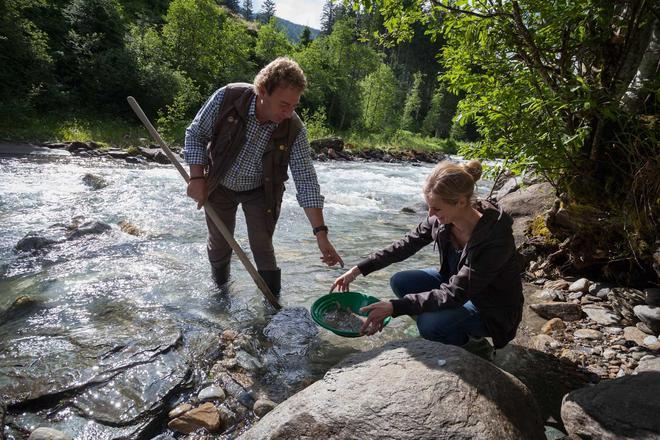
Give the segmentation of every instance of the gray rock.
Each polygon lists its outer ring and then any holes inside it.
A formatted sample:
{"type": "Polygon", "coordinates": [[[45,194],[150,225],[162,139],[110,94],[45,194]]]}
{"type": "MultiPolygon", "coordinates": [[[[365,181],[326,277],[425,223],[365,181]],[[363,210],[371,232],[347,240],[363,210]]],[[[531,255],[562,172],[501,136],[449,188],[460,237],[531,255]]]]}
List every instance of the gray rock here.
{"type": "Polygon", "coordinates": [[[644,372],[639,374],[601,382],[592,387],[586,387],[567,394],[562,404],[561,417],[568,434],[580,438],[611,440],[618,439],[648,439],[657,438],[660,434],[660,400],[656,397],[660,395],[660,372],[644,372]]]}
{"type": "Polygon", "coordinates": [[[629,326],[625,328],[623,332],[625,340],[635,342],[638,346],[644,345],[644,339],[647,335],[637,328],[629,326]]]}
{"type": "Polygon", "coordinates": [[[593,305],[584,305],[581,310],[593,321],[599,324],[608,326],[619,323],[620,317],[608,310],[602,307],[593,305]]]}
{"type": "Polygon", "coordinates": [[[97,221],[89,221],[84,223],[74,230],[69,233],[67,239],[74,239],[79,238],[86,235],[94,235],[103,233],[112,229],[111,226],[105,223],[97,221]]]}
{"type": "Polygon", "coordinates": [[[638,374],[644,372],[656,372],[660,373],[660,357],[648,356],[649,357],[644,357],[640,360],[638,365],[633,374],[638,374]]]}
{"type": "Polygon", "coordinates": [[[574,337],[580,339],[598,340],[602,339],[603,335],[602,333],[596,330],[588,329],[579,329],[574,332],[574,337]]]}
{"type": "Polygon", "coordinates": [[[634,314],[652,330],[654,334],[660,333],[660,307],[655,307],[644,305],[638,305],[633,308],[634,314]]]}
{"type": "Polygon", "coordinates": [[[224,391],[221,387],[215,386],[210,386],[201,390],[198,395],[198,399],[202,402],[217,400],[220,401],[224,401],[226,396],[224,391]]]}
{"type": "Polygon", "coordinates": [[[588,292],[589,284],[590,284],[589,280],[585,278],[581,278],[571,284],[568,288],[569,292],[581,292],[586,293],[588,292]]]}
{"type": "Polygon", "coordinates": [[[264,399],[258,399],[254,404],[253,410],[256,416],[262,417],[274,409],[277,405],[276,403],[268,399],[262,398],[264,399]]]}
{"type": "Polygon", "coordinates": [[[88,173],[83,176],[82,180],[84,184],[90,187],[95,190],[101,189],[109,185],[108,183],[103,177],[89,173],[88,173]]]}
{"type": "Polygon", "coordinates": [[[263,364],[254,356],[242,350],[237,352],[235,358],[238,366],[248,371],[252,372],[262,368],[263,364]]]}
{"type": "Polygon", "coordinates": [[[551,302],[547,302],[545,303],[533,304],[529,307],[540,316],[546,319],[560,318],[564,321],[575,321],[581,319],[583,315],[580,304],[551,302]]]}
{"type": "Polygon", "coordinates": [[[603,329],[604,332],[610,335],[618,335],[623,333],[623,329],[622,329],[619,327],[607,327],[603,329]]]}
{"type": "Polygon", "coordinates": [[[498,200],[499,205],[508,213],[513,217],[514,221],[512,228],[516,245],[522,244],[525,240],[525,232],[528,226],[531,222],[540,212],[544,212],[552,207],[555,199],[555,189],[548,183],[534,184],[511,193],[498,200]]]}
{"type": "Polygon", "coordinates": [[[535,402],[528,389],[514,377],[482,359],[459,348],[423,340],[391,342],[380,348],[350,356],[328,372],[322,380],[317,381],[280,404],[239,438],[246,439],[325,438],[329,439],[364,438],[429,439],[434,438],[471,439],[545,439],[543,425],[535,402]],[[438,367],[438,360],[446,361],[442,367],[438,367]]]}
{"type": "Polygon", "coordinates": [[[572,292],[567,296],[567,300],[571,301],[575,300],[579,300],[584,294],[584,292],[580,291],[576,291],[578,292],[572,292]]]}
{"type": "Polygon", "coordinates": [[[604,288],[603,288],[596,291],[595,296],[596,296],[601,299],[606,299],[610,293],[611,291],[612,290],[608,287],[604,288]]]}
{"type": "Polygon", "coordinates": [[[501,188],[497,191],[496,196],[498,200],[502,199],[505,196],[519,189],[520,185],[518,179],[515,177],[511,177],[503,184],[501,188]]]}
{"type": "Polygon", "coordinates": [[[174,437],[168,434],[161,434],[151,439],[152,440],[176,440],[174,437]]]}
{"type": "Polygon", "coordinates": [[[637,322],[635,325],[639,330],[647,334],[652,335],[653,335],[654,332],[644,323],[642,322],[637,322]]]}
{"type": "Polygon", "coordinates": [[[33,431],[28,438],[28,440],[73,440],[73,437],[67,434],[55,429],[44,427],[39,427],[33,431]]]}

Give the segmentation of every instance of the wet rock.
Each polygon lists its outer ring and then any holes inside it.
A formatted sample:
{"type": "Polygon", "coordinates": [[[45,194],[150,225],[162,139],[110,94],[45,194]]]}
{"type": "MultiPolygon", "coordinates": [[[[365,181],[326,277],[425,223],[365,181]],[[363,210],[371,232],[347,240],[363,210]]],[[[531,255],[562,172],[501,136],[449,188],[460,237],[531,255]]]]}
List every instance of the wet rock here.
{"type": "Polygon", "coordinates": [[[602,339],[603,335],[602,333],[596,330],[588,329],[579,329],[574,332],[574,337],[580,339],[598,340],[602,339]]]}
{"type": "Polygon", "coordinates": [[[317,139],[310,142],[310,146],[313,151],[317,153],[321,153],[325,152],[329,149],[333,149],[336,153],[344,150],[344,142],[342,138],[336,137],[317,139]]]}
{"type": "Polygon", "coordinates": [[[581,278],[571,284],[568,289],[571,292],[581,292],[586,293],[588,292],[589,284],[590,284],[589,280],[585,278],[581,278]]]}
{"type": "Polygon", "coordinates": [[[276,403],[268,399],[263,398],[257,400],[254,404],[253,411],[257,417],[262,417],[275,408],[277,405],[276,403]]]}
{"type": "Polygon", "coordinates": [[[654,334],[660,333],[660,307],[655,307],[644,305],[635,306],[633,310],[635,315],[640,320],[645,323],[654,334]]]}
{"type": "Polygon", "coordinates": [[[130,156],[129,152],[119,149],[110,149],[105,152],[107,156],[109,156],[115,159],[125,159],[130,156]]]}
{"type": "Polygon", "coordinates": [[[182,403],[173,409],[168,413],[168,417],[171,419],[176,418],[182,415],[193,408],[189,403],[182,403]]]}
{"type": "Polygon", "coordinates": [[[290,438],[426,438],[521,439],[545,439],[542,420],[529,390],[518,380],[489,363],[456,347],[420,340],[392,342],[381,348],[350,356],[327,373],[324,377],[280,404],[239,438],[245,439],[290,438]],[[438,367],[438,359],[446,361],[442,367],[438,367]]]}
{"type": "Polygon", "coordinates": [[[620,321],[620,317],[616,315],[610,311],[604,308],[599,306],[589,305],[584,305],[581,310],[587,315],[589,319],[599,324],[607,326],[611,325],[616,324],[620,321]]]}
{"type": "Polygon", "coordinates": [[[152,438],[151,440],[176,440],[174,437],[168,434],[161,434],[157,436],[152,438]]]}
{"type": "Polygon", "coordinates": [[[405,213],[411,214],[415,214],[416,212],[413,208],[407,207],[403,207],[400,211],[400,212],[405,213]]]}
{"type": "Polygon", "coordinates": [[[647,306],[660,307],[660,288],[649,288],[644,290],[646,297],[646,302],[647,306]]]}
{"type": "Polygon", "coordinates": [[[90,187],[95,190],[101,189],[109,185],[108,183],[103,177],[89,173],[88,173],[83,176],[82,180],[84,184],[90,187]]]}
{"type": "Polygon", "coordinates": [[[660,420],[657,416],[660,411],[660,401],[657,397],[660,393],[660,372],[644,372],[639,374],[601,382],[592,387],[588,387],[570,392],[564,399],[561,410],[561,418],[568,433],[579,438],[606,439],[626,439],[657,438],[660,434],[660,420]]]}
{"type": "Polygon", "coordinates": [[[216,386],[210,386],[201,390],[198,395],[198,399],[202,402],[211,401],[216,400],[221,402],[225,400],[225,394],[224,390],[220,387],[216,386]]]}
{"type": "Polygon", "coordinates": [[[55,429],[44,427],[40,427],[33,431],[28,438],[28,440],[73,440],[73,437],[65,433],[55,429]]]}
{"type": "Polygon", "coordinates": [[[68,238],[66,236],[68,232],[66,225],[60,224],[55,224],[44,230],[39,232],[31,231],[16,244],[15,251],[20,252],[35,252],[55,244],[63,242],[68,238]]]}
{"type": "Polygon", "coordinates": [[[211,432],[215,432],[219,431],[222,425],[221,424],[220,414],[217,408],[212,403],[208,402],[198,407],[191,410],[179,417],[170,421],[168,425],[169,428],[185,434],[191,433],[201,428],[203,428],[211,432]]]}
{"type": "Polygon", "coordinates": [[[623,333],[625,340],[632,341],[639,346],[644,345],[644,339],[647,335],[635,327],[624,327],[623,333]]]}
{"type": "Polygon", "coordinates": [[[566,327],[565,323],[559,318],[554,318],[550,320],[545,324],[544,324],[541,330],[544,334],[551,334],[552,332],[564,330],[566,327]]]}
{"type": "Polygon", "coordinates": [[[533,304],[529,307],[540,316],[546,319],[560,318],[564,321],[575,321],[581,319],[583,315],[580,304],[567,303],[547,302],[545,303],[533,304]]]}
{"type": "Polygon", "coordinates": [[[159,148],[153,148],[137,147],[142,155],[149,160],[152,161],[163,164],[169,164],[170,161],[166,154],[159,148]]]}
{"type": "Polygon", "coordinates": [[[111,230],[111,226],[105,223],[98,221],[89,221],[84,223],[77,228],[72,231],[68,233],[67,239],[76,239],[88,235],[96,235],[111,230]]]}
{"type": "Polygon", "coordinates": [[[144,235],[144,232],[134,225],[128,221],[126,220],[122,220],[118,223],[118,227],[119,225],[121,231],[130,235],[138,236],[143,235],[144,235]]]}
{"type": "Polygon", "coordinates": [[[241,350],[241,351],[237,352],[235,358],[237,365],[247,371],[253,372],[258,370],[263,367],[262,363],[255,357],[246,352],[241,350]]]}
{"type": "Polygon", "coordinates": [[[231,329],[227,329],[222,332],[221,336],[221,340],[225,343],[229,343],[235,340],[238,335],[239,334],[235,331],[231,329]]]}
{"type": "Polygon", "coordinates": [[[222,426],[229,427],[235,424],[237,420],[237,415],[231,409],[224,407],[226,406],[222,406],[218,408],[222,425],[222,426]]]}

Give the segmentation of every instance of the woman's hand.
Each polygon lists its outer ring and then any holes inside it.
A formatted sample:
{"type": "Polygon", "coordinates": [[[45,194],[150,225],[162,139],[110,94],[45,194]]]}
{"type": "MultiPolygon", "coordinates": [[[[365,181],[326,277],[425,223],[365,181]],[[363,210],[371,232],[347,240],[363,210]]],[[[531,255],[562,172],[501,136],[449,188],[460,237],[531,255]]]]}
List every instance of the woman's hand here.
{"type": "Polygon", "coordinates": [[[361,273],[358,267],[355,266],[334,281],[329,292],[333,292],[336,288],[338,292],[345,292],[349,290],[349,286],[351,282],[355,280],[361,273]]]}
{"type": "Polygon", "coordinates": [[[362,326],[360,333],[368,335],[372,335],[383,330],[383,322],[387,317],[392,315],[393,311],[393,306],[391,302],[387,301],[379,301],[379,302],[371,304],[360,309],[360,312],[365,313],[369,312],[367,319],[362,326]]]}

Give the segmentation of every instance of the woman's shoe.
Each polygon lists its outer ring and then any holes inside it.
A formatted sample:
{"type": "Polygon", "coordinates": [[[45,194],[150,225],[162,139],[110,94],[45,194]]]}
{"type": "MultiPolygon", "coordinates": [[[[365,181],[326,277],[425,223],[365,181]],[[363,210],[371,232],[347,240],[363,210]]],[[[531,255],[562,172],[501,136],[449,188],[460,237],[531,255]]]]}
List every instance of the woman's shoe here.
{"type": "Polygon", "coordinates": [[[494,348],[486,338],[482,337],[478,338],[474,338],[470,336],[468,342],[461,346],[465,350],[474,354],[486,360],[491,362],[494,360],[494,356],[495,352],[494,348]]]}

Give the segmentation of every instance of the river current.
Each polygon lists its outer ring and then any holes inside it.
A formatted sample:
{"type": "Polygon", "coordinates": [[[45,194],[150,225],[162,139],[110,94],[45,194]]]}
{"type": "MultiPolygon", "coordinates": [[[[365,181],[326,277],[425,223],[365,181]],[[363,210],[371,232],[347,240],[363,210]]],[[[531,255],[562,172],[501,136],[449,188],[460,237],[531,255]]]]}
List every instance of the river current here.
{"type": "MultiPolygon", "coordinates": [[[[206,228],[203,214],[185,194],[185,183],[173,167],[162,165],[132,165],[117,160],[65,157],[0,157],[0,393],[9,404],[5,433],[8,438],[23,438],[30,428],[49,424],[80,433],[80,438],[132,438],[153,422],[143,414],[158,411],[156,401],[175,398],[181,382],[202,383],[215,355],[213,339],[225,328],[262,335],[272,314],[237,257],[233,261],[230,294],[220,294],[212,281],[205,248],[206,228]],[[14,246],[29,233],[43,234],[55,225],[97,221],[112,226],[109,231],[55,243],[35,252],[18,252],[14,246]],[[101,178],[107,185],[95,190],[82,180],[87,173],[101,178]],[[139,230],[139,235],[125,234],[117,224],[125,220],[139,230]]],[[[349,162],[316,162],[315,166],[325,199],[325,217],[333,243],[349,269],[369,253],[390,244],[425,217],[421,186],[432,165],[349,162]]],[[[289,181],[274,241],[278,262],[282,270],[282,306],[309,308],[315,299],[324,294],[343,269],[323,266],[305,212],[297,205],[294,184],[289,181]]],[[[306,374],[315,380],[349,352],[369,349],[414,333],[413,321],[406,317],[394,319],[379,336],[345,339],[320,328],[313,349],[298,353],[305,358],[306,374]]],[[[407,261],[356,280],[350,288],[383,299],[393,297],[387,280],[395,271],[436,265],[437,257],[431,245],[407,261]]],[[[235,238],[250,256],[244,221],[239,209],[235,238]]],[[[286,370],[270,380],[287,382],[286,370]]]]}

